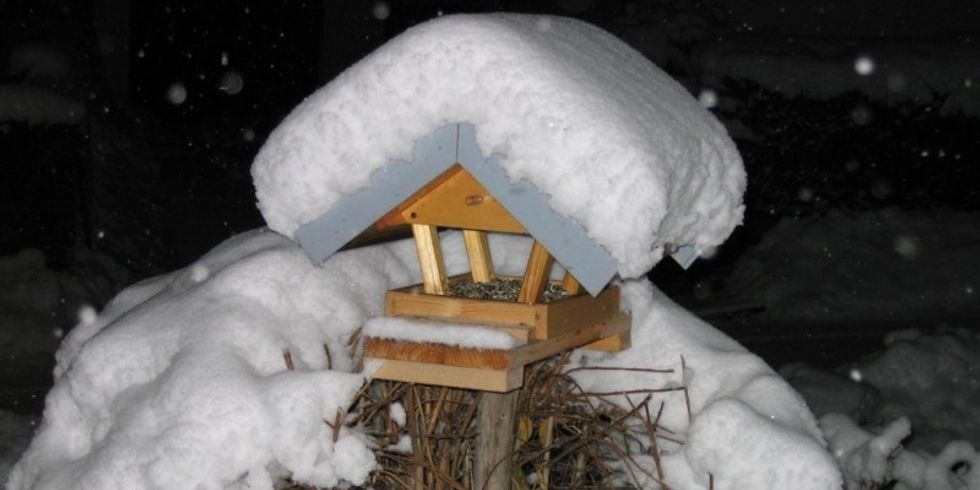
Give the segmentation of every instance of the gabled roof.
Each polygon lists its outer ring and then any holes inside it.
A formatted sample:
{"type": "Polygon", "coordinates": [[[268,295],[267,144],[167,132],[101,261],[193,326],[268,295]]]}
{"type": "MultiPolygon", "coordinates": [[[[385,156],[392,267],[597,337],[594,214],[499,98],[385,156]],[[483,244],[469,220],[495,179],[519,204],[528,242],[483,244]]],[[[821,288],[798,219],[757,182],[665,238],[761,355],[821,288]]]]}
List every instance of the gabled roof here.
{"type": "Polygon", "coordinates": [[[325,213],[297,230],[296,238],[312,260],[319,262],[330,256],[390,211],[401,204],[418,190],[457,164],[470,173],[524,228],[529,234],[542,244],[565,269],[571,272],[584,288],[596,296],[616,273],[616,265],[609,252],[594,242],[579,224],[554,212],[547,204],[547,197],[526,180],[511,183],[500,163],[501,155],[486,156],[476,141],[475,128],[469,123],[446,125],[428,137],[417,139],[411,161],[390,161],[373,175],[368,185],[340,199],[325,213]]]}
{"type": "MultiPolygon", "coordinates": [[[[594,26],[573,19],[519,14],[448,15],[410,28],[351,67],[297,106],[267,139],[251,168],[259,207],[270,228],[295,239],[297,231],[376,179],[382,182],[396,160],[411,161],[414,144],[450,123],[472,123],[480,149],[492,155],[502,177],[512,182],[527,181],[544,195],[548,208],[580,225],[589,237],[612,255],[621,278],[640,277],[648,271],[669,247],[683,245],[718,246],[742,220],[745,174],[738,152],[722,125],[683,87],[622,41],[594,26]]],[[[431,174],[408,176],[403,178],[430,179],[431,174]]]]}

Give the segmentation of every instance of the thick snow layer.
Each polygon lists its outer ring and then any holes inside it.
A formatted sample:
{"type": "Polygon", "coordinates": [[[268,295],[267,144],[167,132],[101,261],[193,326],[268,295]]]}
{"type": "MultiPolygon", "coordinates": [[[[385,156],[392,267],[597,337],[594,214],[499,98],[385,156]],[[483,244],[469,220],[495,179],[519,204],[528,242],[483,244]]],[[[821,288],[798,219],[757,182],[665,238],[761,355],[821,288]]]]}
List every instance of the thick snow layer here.
{"type": "Polygon", "coordinates": [[[365,186],[372,174],[390,161],[410,159],[414,141],[450,123],[468,122],[476,126],[478,143],[486,154],[502,154],[502,164],[512,180],[527,179],[550,197],[549,205],[557,212],[575,220],[616,259],[622,277],[639,277],[661,258],[667,244],[719,245],[741,221],[745,176],[740,157],[723,127],[674,80],[613,36],[593,26],[571,19],[528,15],[494,14],[445,16],[407,30],[353,66],[300,104],[269,137],[251,168],[261,211],[270,227],[288,236],[332,207],[340,198],[365,186]]]}
{"type": "Polygon", "coordinates": [[[452,345],[467,348],[490,349],[508,349],[517,345],[514,337],[502,331],[472,325],[438,322],[430,322],[390,317],[376,317],[365,323],[363,330],[365,336],[425,343],[452,345]]]}
{"type": "MultiPolygon", "coordinates": [[[[334,420],[338,409],[345,410],[364,378],[348,372],[353,364],[345,345],[349,334],[382,311],[384,290],[419,281],[413,244],[408,241],[338,253],[317,268],[293,242],[265,230],[234,237],[186,269],[133,286],[119,294],[98,317],[82,323],[68,336],[59,353],[55,387],[47,398],[44,423],[14,472],[8,489],[219,488],[272,488],[273,478],[291,475],[295,481],[330,487],[341,479],[360,483],[374,464],[368,436],[355,427],[341,429],[336,444],[324,420],[334,420]],[[287,372],[282,353],[290,351],[296,370],[287,372]]],[[[687,444],[665,447],[666,479],[676,490],[706,488],[710,471],[716,488],[834,489],[841,483],[830,455],[823,450],[816,424],[799,397],[759,359],[666,299],[646,281],[624,283],[625,305],[635,317],[633,349],[611,356],[592,354],[585,361],[593,365],[674,368],[673,374],[651,373],[626,376],[614,371],[579,371],[576,376],[586,389],[602,391],[688,386],[693,418],[689,420],[682,391],[658,394],[666,404],[661,423],[687,444]]],[[[525,238],[493,235],[490,246],[503,252],[495,265],[504,274],[521,270],[531,242],[525,238]]],[[[466,250],[458,233],[443,237],[447,268],[450,274],[467,269],[466,250]]]]}
{"type": "MultiPolygon", "coordinates": [[[[715,490],[734,489],[838,489],[842,479],[835,463],[823,445],[823,440],[814,418],[801,398],[762,361],[732,340],[672,302],[645,280],[623,283],[624,307],[631,310],[633,318],[633,347],[621,353],[609,355],[583,354],[586,366],[625,367],[674,370],[668,374],[655,372],[610,376],[607,371],[578,370],[572,374],[585,391],[608,393],[655,388],[687,387],[687,400],[683,391],[654,393],[651,412],[664,403],[659,423],[671,432],[670,437],[684,441],[683,446],[661,441],[664,480],[671,488],[679,490],[708,488],[710,473],[715,490]]],[[[650,459],[641,462],[652,475],[655,462],[650,459]]],[[[636,404],[647,394],[630,395],[636,404]]]]}
{"type": "Polygon", "coordinates": [[[373,457],[361,435],[341,428],[335,443],[326,420],[334,420],[338,409],[343,411],[364,381],[360,375],[341,372],[352,367],[344,345],[351,331],[370,316],[379,314],[389,277],[407,280],[408,270],[388,251],[376,248],[356,255],[343,254],[322,269],[312,266],[301,250],[278,234],[260,231],[233,238],[186,269],[135,285],[118,295],[94,321],[76,326],[59,350],[55,386],[47,398],[43,426],[12,475],[10,489],[272,488],[271,477],[289,473],[296,481],[330,487],[342,479],[361,483],[374,464],[373,457]],[[286,372],[284,351],[289,350],[297,370],[286,372]],[[335,370],[325,370],[329,361],[335,370]]]}
{"type": "Polygon", "coordinates": [[[980,320],[980,214],[948,209],[916,210],[885,209],[880,211],[850,212],[835,210],[825,215],[796,219],[787,217],[781,221],[739,259],[724,289],[732,294],[756,301],[765,306],[768,319],[774,321],[836,322],[865,320],[887,322],[966,318],[980,320]]]}

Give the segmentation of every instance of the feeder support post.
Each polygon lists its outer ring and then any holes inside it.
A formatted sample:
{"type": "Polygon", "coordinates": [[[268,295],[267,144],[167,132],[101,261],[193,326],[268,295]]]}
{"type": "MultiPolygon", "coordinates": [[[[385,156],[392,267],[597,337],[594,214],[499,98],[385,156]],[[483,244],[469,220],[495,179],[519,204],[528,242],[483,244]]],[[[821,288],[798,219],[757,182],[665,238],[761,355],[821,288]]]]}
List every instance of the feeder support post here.
{"type": "Polygon", "coordinates": [[[520,389],[506,393],[480,392],[477,417],[478,430],[474,466],[474,490],[510,490],[513,471],[512,457],[514,446],[516,414],[520,389]]]}

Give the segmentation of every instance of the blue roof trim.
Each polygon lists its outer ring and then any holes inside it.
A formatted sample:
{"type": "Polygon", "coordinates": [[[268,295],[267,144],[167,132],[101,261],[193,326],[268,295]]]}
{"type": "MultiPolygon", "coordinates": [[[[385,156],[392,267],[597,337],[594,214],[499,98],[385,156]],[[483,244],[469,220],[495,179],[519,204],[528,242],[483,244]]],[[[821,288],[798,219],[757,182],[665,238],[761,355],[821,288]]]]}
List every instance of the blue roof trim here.
{"type": "Polygon", "coordinates": [[[502,155],[485,156],[477,143],[475,126],[467,123],[444,126],[430,136],[416,140],[412,162],[392,161],[374,174],[366,187],[340,200],[327,212],[298,230],[296,238],[312,260],[319,263],[341,248],[367,227],[457,162],[474,176],[522,225],[529,233],[545,247],[560,264],[572,273],[590,294],[597,295],[616,274],[616,264],[608,251],[593,241],[579,224],[554,212],[547,204],[547,196],[525,179],[512,184],[500,162],[502,155]]]}
{"type": "Polygon", "coordinates": [[[299,228],[295,238],[314,262],[319,263],[329,257],[389,211],[403,202],[420,188],[433,180],[456,162],[457,135],[458,131],[456,125],[449,125],[438,130],[430,136],[417,140],[414,146],[412,161],[392,161],[374,173],[367,186],[341,199],[324,214],[299,228]]]}
{"type": "Polygon", "coordinates": [[[476,140],[476,128],[468,123],[459,124],[459,163],[477,179],[517,220],[533,237],[543,245],[560,264],[572,273],[584,288],[594,296],[599,294],[616,273],[616,263],[608,252],[592,240],[578,223],[554,212],[547,204],[548,197],[525,179],[512,184],[500,162],[502,156],[495,154],[485,158],[476,140]]]}

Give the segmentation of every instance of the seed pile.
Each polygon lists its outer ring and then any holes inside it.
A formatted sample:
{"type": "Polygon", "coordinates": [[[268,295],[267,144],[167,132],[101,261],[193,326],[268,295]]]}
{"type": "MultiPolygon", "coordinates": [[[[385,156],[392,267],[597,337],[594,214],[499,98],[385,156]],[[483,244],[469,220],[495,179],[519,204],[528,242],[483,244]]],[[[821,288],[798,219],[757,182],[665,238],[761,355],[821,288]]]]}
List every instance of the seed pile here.
{"type": "MultiPolygon", "coordinates": [[[[465,298],[516,302],[521,286],[521,280],[508,278],[494,278],[488,283],[477,283],[467,280],[454,282],[449,285],[450,295],[465,298]]],[[[543,294],[542,302],[546,303],[566,297],[566,291],[559,285],[549,282],[543,294]]]]}

